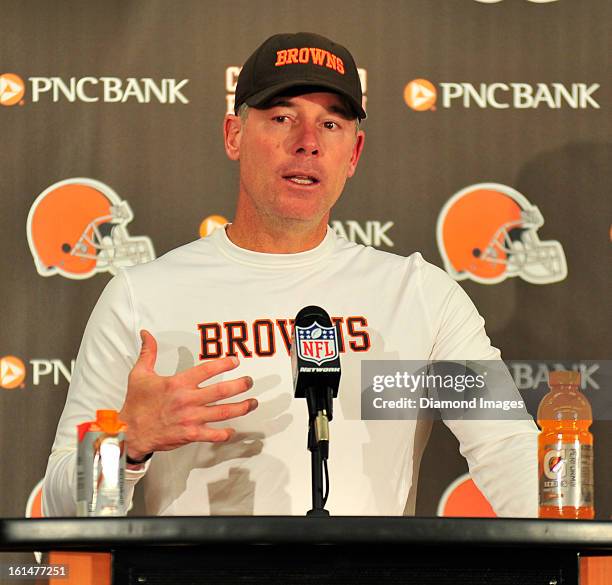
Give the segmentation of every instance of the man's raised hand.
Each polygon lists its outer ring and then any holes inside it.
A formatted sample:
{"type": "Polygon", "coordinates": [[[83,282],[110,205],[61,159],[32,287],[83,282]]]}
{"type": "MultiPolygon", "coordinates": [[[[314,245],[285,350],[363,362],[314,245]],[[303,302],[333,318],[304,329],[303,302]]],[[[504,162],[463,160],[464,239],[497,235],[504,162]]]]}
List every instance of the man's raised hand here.
{"type": "Polygon", "coordinates": [[[245,415],[258,407],[257,400],[252,398],[235,403],[213,404],[219,401],[244,393],[252,387],[254,381],[247,376],[215,383],[200,388],[199,384],[219,374],[236,368],[240,362],[235,356],[208,361],[171,376],[160,376],[154,370],[157,354],[157,342],[150,332],[141,330],[142,345],[140,355],[129,375],[126,398],[119,418],[128,424],[126,435],[128,453],[132,459],[140,460],[149,452],[171,450],[186,444],[199,441],[220,442],[229,440],[234,433],[233,428],[210,428],[207,423],[227,420],[245,415]]]}

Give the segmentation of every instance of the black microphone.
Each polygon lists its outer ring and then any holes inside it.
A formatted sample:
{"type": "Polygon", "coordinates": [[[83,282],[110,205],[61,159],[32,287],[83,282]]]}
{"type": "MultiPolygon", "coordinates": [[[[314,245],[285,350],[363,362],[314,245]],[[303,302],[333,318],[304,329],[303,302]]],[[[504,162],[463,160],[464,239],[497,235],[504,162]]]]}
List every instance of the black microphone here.
{"type": "Polygon", "coordinates": [[[319,449],[322,459],[327,459],[329,451],[329,423],[333,418],[333,398],[337,397],[341,374],[338,337],[337,330],[326,311],[319,306],[309,306],[300,310],[296,317],[292,336],[291,355],[295,398],[306,398],[309,412],[309,426],[314,426],[314,434],[310,434],[315,444],[309,440],[309,450],[319,449]]]}

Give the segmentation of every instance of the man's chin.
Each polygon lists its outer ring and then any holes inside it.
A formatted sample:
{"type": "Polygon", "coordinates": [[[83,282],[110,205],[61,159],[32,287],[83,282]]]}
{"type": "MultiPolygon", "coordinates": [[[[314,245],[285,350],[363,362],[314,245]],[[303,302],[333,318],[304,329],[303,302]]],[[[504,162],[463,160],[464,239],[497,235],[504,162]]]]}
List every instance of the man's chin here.
{"type": "Polygon", "coordinates": [[[274,215],[277,222],[293,226],[296,229],[316,229],[323,221],[324,223],[329,215],[328,211],[323,212],[319,209],[299,207],[295,206],[290,209],[286,208],[278,211],[274,215]]]}
{"type": "Polygon", "coordinates": [[[297,195],[290,193],[276,200],[275,210],[276,214],[281,217],[298,221],[312,222],[316,223],[324,217],[329,215],[331,207],[321,196],[297,195]]]}

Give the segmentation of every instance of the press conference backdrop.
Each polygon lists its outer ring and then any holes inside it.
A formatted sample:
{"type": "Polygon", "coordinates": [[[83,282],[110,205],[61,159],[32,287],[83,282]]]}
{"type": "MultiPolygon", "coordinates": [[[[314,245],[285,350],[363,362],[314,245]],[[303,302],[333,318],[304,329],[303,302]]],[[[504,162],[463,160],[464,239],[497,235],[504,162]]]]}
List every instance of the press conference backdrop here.
{"type": "MultiPolygon", "coordinates": [[[[238,168],[224,157],[220,121],[232,107],[237,73],[250,52],[272,33],[306,30],[326,35],[351,48],[359,67],[367,110],[365,151],[359,168],[333,212],[332,227],[350,239],[404,256],[416,251],[457,278],[485,317],[488,333],[505,358],[520,360],[556,360],[568,367],[612,357],[610,293],[612,282],[612,103],[610,71],[612,4],[607,0],[528,0],[198,1],[80,2],[58,1],[0,2],[0,170],[0,290],[0,516],[20,516],[43,474],[83,330],[99,294],[112,275],[103,254],[93,254],[90,240],[110,236],[123,243],[122,264],[141,262],[201,236],[234,215],[238,168]],[[74,264],[61,246],[68,241],[80,243],[82,255],[74,264]],[[103,215],[113,215],[114,232],[93,226],[103,215]]],[[[446,487],[467,470],[451,434],[441,425],[435,426],[421,467],[417,514],[434,515],[446,487]]],[[[612,515],[612,423],[598,420],[594,425],[597,517],[612,515]]],[[[525,374],[528,382],[546,372],[531,364],[525,374]]],[[[587,386],[597,374],[587,370],[587,386]]]]}

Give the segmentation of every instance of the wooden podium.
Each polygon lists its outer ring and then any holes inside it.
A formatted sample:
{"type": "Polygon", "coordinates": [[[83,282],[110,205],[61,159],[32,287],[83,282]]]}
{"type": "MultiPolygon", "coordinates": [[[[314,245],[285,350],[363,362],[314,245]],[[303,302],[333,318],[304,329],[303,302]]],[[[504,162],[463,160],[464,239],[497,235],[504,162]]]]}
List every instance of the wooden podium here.
{"type": "Polygon", "coordinates": [[[594,521],[557,521],[512,519],[377,517],[342,517],[320,518],[286,517],[152,517],[148,518],[78,519],[0,519],[0,551],[106,551],[112,553],[112,582],[116,584],[153,585],[193,584],[236,585],[266,584],[271,585],[333,584],[352,585],[416,584],[420,585],[463,584],[512,585],[567,585],[579,583],[579,556],[612,555],[612,522],[594,521]]]}

